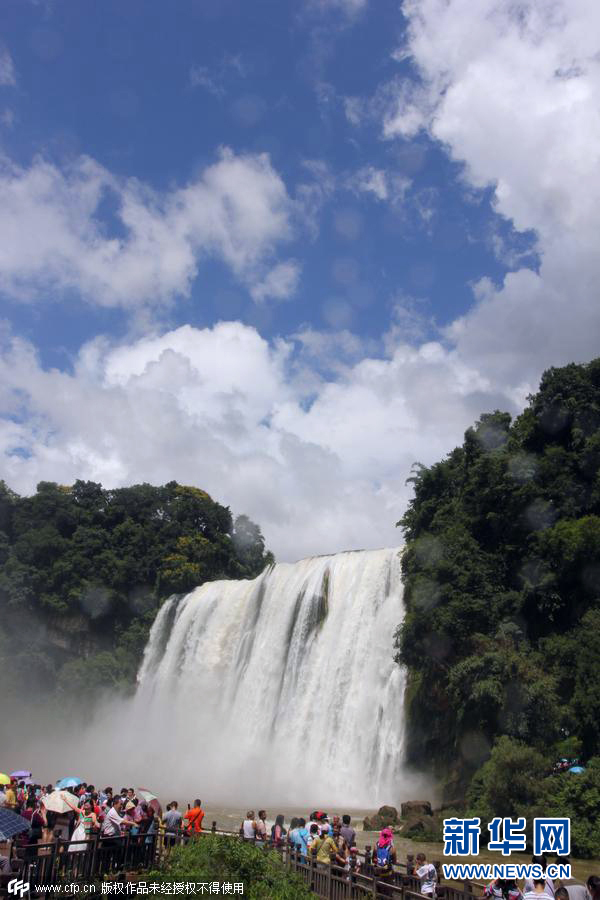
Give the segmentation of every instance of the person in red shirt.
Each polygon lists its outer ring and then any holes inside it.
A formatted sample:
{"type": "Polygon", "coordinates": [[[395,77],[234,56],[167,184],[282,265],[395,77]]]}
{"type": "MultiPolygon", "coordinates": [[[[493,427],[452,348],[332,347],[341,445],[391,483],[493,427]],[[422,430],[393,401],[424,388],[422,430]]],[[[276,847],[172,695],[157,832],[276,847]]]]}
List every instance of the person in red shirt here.
{"type": "Polygon", "coordinates": [[[204,812],[201,807],[201,799],[195,799],[193,809],[188,809],[183,818],[188,820],[187,830],[187,834],[198,833],[202,832],[202,821],[204,817],[204,812]]]}

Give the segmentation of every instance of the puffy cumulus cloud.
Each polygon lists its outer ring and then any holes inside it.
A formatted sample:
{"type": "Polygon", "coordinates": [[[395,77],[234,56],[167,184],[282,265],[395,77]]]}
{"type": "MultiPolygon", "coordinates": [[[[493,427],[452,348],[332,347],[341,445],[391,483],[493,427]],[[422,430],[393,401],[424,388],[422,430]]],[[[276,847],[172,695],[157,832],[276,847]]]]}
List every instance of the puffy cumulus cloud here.
{"type": "Polygon", "coordinates": [[[188,295],[203,255],[210,254],[222,259],[249,288],[262,283],[277,245],[292,236],[294,209],[284,184],[266,154],[238,155],[224,149],[217,162],[207,167],[198,178],[183,187],[160,193],[135,179],[118,179],[89,157],[82,157],[64,170],[38,157],[27,169],[3,159],[0,165],[0,290],[10,297],[35,300],[72,290],[88,301],[107,306],[136,307],[170,303],[177,295],[188,295]]]}
{"type": "Polygon", "coordinates": [[[81,347],[72,372],[43,369],[30,344],[5,334],[0,361],[0,447],[3,475],[14,489],[27,494],[44,478],[70,484],[75,478],[94,479],[110,487],[148,480],[160,484],[172,479],[201,486],[236,512],[246,512],[261,524],[268,542],[281,560],[348,548],[394,545],[402,539],[394,527],[410,493],[405,480],[414,461],[433,462],[461,437],[463,429],[484,409],[507,403],[490,393],[489,383],[435,341],[415,348],[398,342],[387,356],[349,333],[330,337],[311,331],[269,343],[252,327],[229,321],[204,330],[186,326],[164,334],[116,345],[101,337],[81,347]]]}
{"type": "Polygon", "coordinates": [[[252,287],[250,292],[254,300],[260,303],[267,299],[286,300],[297,291],[300,275],[300,265],[294,260],[289,260],[276,264],[266,275],[263,280],[252,287]]]}
{"type": "Polygon", "coordinates": [[[595,296],[600,276],[600,256],[596,250],[600,231],[600,180],[598,176],[600,132],[600,6],[579,0],[483,0],[475,4],[466,0],[404,0],[403,11],[408,21],[407,42],[397,56],[414,62],[418,79],[397,81],[387,92],[388,104],[383,120],[386,136],[410,137],[423,128],[446,146],[453,157],[465,163],[464,177],[477,188],[493,185],[497,212],[513,221],[517,229],[535,229],[541,261],[539,272],[524,268],[508,275],[500,288],[485,280],[477,286],[474,307],[447,330],[461,357],[521,395],[534,385],[544,366],[588,358],[597,352],[597,337],[600,332],[600,307],[595,296]]]}

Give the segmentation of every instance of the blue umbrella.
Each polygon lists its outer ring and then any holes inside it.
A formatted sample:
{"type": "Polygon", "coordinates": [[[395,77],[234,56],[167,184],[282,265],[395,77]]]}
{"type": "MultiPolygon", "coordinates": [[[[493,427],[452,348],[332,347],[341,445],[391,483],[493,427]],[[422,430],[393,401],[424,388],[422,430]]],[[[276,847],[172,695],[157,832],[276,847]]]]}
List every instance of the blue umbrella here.
{"type": "Polygon", "coordinates": [[[74,787],[82,783],[82,779],[78,777],[65,777],[56,783],[55,788],[59,790],[65,789],[70,787],[74,787]]]}
{"type": "Polygon", "coordinates": [[[581,766],[573,766],[567,770],[571,773],[576,774],[580,774],[584,772],[585,768],[581,766]]]}
{"type": "Polygon", "coordinates": [[[0,807],[0,841],[5,841],[9,840],[16,834],[29,830],[31,823],[26,819],[10,810],[0,807]]]}

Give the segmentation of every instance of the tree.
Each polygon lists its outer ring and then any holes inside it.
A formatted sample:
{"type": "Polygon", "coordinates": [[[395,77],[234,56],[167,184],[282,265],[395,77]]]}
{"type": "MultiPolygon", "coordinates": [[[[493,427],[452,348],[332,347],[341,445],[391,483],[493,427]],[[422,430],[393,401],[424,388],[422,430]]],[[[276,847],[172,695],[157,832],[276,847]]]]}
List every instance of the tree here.
{"type": "Polygon", "coordinates": [[[259,528],[246,517],[238,517],[239,528],[235,532],[230,511],[201,490],[172,482],[160,487],[144,484],[106,491],[97,483],[78,480],[72,487],[41,481],[33,497],[20,497],[0,482],[0,638],[7,667],[23,672],[28,659],[41,661],[30,666],[31,675],[23,679],[41,694],[58,690],[62,695],[84,693],[84,684],[116,685],[106,664],[107,652],[118,648],[124,659],[124,680],[133,684],[151,623],[162,601],[172,592],[187,592],[204,582],[220,578],[256,577],[271,560],[259,528]]]}
{"type": "Polygon", "coordinates": [[[586,365],[571,365],[544,373],[538,393],[529,398],[528,407],[513,422],[507,412],[486,413],[465,434],[464,443],[431,467],[416,466],[413,472],[414,496],[401,522],[406,542],[402,562],[407,616],[396,632],[396,660],[409,668],[408,705],[408,754],[414,763],[424,760],[442,775],[456,766],[461,785],[467,785],[481,759],[465,750],[465,735],[477,734],[481,745],[491,747],[503,734],[543,753],[567,738],[580,742],[584,758],[600,752],[600,672],[592,649],[600,618],[600,359],[586,365]]]}

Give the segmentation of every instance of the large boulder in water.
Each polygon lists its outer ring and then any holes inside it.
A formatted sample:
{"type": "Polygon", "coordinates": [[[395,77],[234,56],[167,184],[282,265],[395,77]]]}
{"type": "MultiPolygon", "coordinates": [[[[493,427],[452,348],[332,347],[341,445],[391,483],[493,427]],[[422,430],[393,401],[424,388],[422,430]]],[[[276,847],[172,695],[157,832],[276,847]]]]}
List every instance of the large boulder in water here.
{"type": "Polygon", "coordinates": [[[432,816],[433,814],[431,805],[429,801],[408,801],[401,804],[401,818],[406,819],[417,816],[432,816]]]}
{"type": "Polygon", "coordinates": [[[397,833],[404,837],[420,837],[428,833],[431,827],[431,819],[426,816],[414,816],[409,818],[397,829],[397,833]]]}
{"type": "Polygon", "coordinates": [[[363,822],[363,829],[366,831],[378,831],[385,827],[395,827],[398,823],[398,812],[396,808],[391,806],[382,806],[374,816],[365,818],[363,822]]]}

